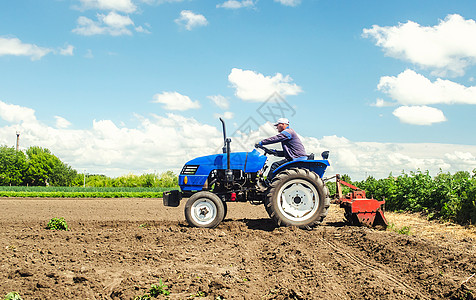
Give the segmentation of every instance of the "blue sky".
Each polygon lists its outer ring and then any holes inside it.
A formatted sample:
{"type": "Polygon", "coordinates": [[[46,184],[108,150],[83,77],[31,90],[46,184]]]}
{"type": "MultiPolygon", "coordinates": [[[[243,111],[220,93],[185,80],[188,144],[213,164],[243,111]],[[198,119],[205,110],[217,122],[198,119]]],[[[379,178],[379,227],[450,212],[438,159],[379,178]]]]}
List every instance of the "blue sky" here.
{"type": "Polygon", "coordinates": [[[237,151],[250,151],[254,142],[275,133],[269,122],[279,115],[263,115],[263,111],[281,103],[285,109],[278,112],[291,120],[291,125],[301,136],[309,153],[330,150],[332,166],[328,172],[346,173],[357,179],[370,175],[379,177],[417,169],[450,172],[476,169],[476,142],[473,121],[476,110],[476,3],[472,1],[351,1],[285,0],[202,1],[196,0],[21,0],[0,2],[0,145],[15,146],[15,132],[20,131],[22,149],[35,145],[47,148],[80,172],[99,173],[115,176],[129,173],[160,172],[170,169],[178,171],[185,161],[199,155],[217,153],[221,142],[221,126],[217,118],[223,115],[237,151]]]}

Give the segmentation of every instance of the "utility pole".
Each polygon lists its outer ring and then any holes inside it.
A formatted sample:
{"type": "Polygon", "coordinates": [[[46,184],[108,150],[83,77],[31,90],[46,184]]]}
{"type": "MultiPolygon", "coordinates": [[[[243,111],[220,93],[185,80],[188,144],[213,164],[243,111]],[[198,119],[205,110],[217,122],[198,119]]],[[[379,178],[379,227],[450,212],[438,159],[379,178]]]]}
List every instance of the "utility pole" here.
{"type": "Polygon", "coordinates": [[[19,151],[19,139],[20,133],[18,130],[16,133],[17,138],[16,141],[16,151],[19,151]]]}

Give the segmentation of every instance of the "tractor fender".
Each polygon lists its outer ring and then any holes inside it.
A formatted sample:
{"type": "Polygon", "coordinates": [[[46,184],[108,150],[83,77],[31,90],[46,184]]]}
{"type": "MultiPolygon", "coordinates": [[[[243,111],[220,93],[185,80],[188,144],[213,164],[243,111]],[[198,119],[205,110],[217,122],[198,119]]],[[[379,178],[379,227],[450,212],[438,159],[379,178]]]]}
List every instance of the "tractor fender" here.
{"type": "Polygon", "coordinates": [[[293,168],[300,168],[307,169],[316,173],[321,178],[322,178],[326,169],[330,164],[328,160],[295,160],[288,162],[280,166],[271,174],[271,178],[270,179],[272,178],[281,172],[288,169],[293,168]]]}

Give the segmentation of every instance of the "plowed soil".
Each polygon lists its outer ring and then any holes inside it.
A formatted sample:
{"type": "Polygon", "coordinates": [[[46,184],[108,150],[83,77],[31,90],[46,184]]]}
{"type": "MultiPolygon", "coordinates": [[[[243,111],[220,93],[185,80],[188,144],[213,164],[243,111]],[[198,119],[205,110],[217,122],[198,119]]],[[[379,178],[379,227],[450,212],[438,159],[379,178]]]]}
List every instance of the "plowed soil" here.
{"type": "Polygon", "coordinates": [[[333,204],[324,224],[310,231],[293,228],[275,228],[268,218],[263,206],[253,206],[247,203],[229,203],[227,218],[215,229],[190,228],[186,223],[183,212],[184,200],[179,208],[165,208],[160,199],[13,199],[2,198],[0,204],[0,298],[12,291],[18,291],[23,299],[131,299],[149,292],[149,288],[162,280],[171,294],[158,299],[444,299],[475,299],[476,290],[476,265],[476,231],[474,227],[464,228],[460,226],[431,222],[418,215],[385,213],[393,227],[384,231],[347,225],[343,221],[343,211],[333,204]],[[70,231],[55,231],[44,229],[52,217],[64,217],[70,227],[70,231]],[[405,227],[410,227],[410,234],[397,233],[405,227]]]}

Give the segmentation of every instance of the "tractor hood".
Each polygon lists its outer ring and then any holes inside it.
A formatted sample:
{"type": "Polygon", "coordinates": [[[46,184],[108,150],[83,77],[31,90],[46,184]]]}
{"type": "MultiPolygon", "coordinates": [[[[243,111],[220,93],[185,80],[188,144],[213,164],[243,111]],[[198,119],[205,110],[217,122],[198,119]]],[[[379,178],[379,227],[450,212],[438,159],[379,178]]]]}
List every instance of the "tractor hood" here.
{"type": "MultiPolygon", "coordinates": [[[[211,171],[217,169],[227,169],[227,154],[217,154],[215,155],[210,155],[196,158],[187,162],[183,168],[179,176],[179,184],[183,192],[184,191],[201,190],[211,171]]],[[[255,149],[250,152],[238,152],[230,154],[230,168],[236,170],[241,170],[246,173],[258,172],[264,165],[266,161],[266,156],[262,155],[255,149]]]]}
{"type": "MultiPolygon", "coordinates": [[[[262,155],[255,149],[251,152],[236,152],[230,154],[230,169],[239,169],[245,172],[256,172],[260,170],[264,165],[266,161],[266,156],[262,155]]],[[[196,158],[191,160],[186,163],[186,165],[194,165],[199,166],[196,174],[204,174],[208,175],[211,170],[216,169],[227,169],[227,154],[217,154],[215,155],[210,155],[196,158]]]]}

